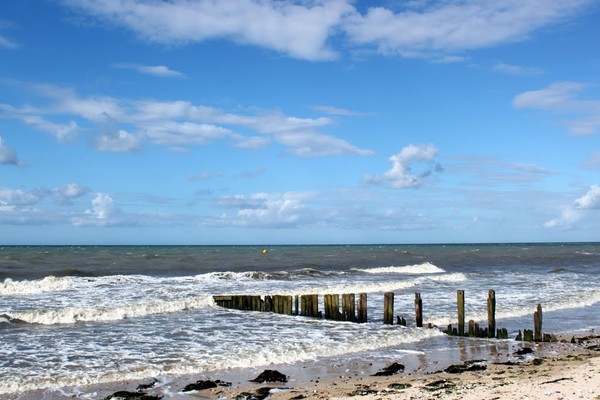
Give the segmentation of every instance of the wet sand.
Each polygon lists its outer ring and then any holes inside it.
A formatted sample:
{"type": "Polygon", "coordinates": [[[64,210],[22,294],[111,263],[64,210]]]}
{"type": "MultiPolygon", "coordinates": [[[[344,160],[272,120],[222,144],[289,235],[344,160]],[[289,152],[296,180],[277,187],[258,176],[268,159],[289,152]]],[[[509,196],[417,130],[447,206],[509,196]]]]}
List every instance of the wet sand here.
{"type": "Polygon", "coordinates": [[[120,391],[147,395],[146,399],[160,398],[167,399],[287,399],[486,399],[600,399],[600,335],[578,332],[575,343],[571,343],[571,334],[560,337],[561,342],[536,344],[511,340],[489,340],[445,337],[438,339],[452,345],[437,351],[408,351],[395,352],[391,349],[387,357],[359,354],[333,360],[329,359],[297,363],[228,370],[188,376],[158,377],[155,385],[153,379],[96,385],[53,391],[22,393],[11,398],[24,400],[82,398],[105,399],[120,391]],[[266,369],[278,371],[287,376],[287,382],[250,382],[266,369]],[[184,393],[185,386],[200,380],[226,382],[232,384],[184,393]],[[395,363],[405,367],[389,376],[372,376],[395,363]],[[138,390],[139,384],[152,386],[138,390]]]}

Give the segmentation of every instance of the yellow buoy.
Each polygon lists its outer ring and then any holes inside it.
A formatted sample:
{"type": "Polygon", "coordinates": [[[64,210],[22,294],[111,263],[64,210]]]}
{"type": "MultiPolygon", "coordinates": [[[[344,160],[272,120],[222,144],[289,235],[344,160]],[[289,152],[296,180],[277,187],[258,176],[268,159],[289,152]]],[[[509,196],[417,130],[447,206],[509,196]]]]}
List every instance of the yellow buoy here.
{"type": "Polygon", "coordinates": [[[268,253],[267,249],[263,249],[262,252],[263,254],[267,254],[268,253]]]}

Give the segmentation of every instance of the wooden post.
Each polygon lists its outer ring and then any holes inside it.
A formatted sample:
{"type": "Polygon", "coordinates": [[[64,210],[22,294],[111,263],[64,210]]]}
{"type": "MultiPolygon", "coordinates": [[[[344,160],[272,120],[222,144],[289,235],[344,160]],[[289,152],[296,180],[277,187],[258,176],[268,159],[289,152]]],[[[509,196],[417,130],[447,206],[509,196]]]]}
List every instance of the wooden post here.
{"type": "Polygon", "coordinates": [[[421,294],[419,293],[415,293],[415,312],[416,326],[418,327],[422,327],[423,325],[423,320],[422,303],[421,294]]]}
{"type": "Polygon", "coordinates": [[[468,325],[468,336],[471,337],[475,337],[476,333],[476,329],[475,322],[474,320],[469,320],[468,325]]]}
{"type": "Polygon", "coordinates": [[[528,342],[532,342],[533,340],[533,332],[532,330],[524,329],[523,334],[523,340],[528,342]]]}
{"type": "Polygon", "coordinates": [[[334,320],[340,320],[339,303],[339,294],[325,294],[324,297],[325,315],[325,319],[334,320]]]}
{"type": "Polygon", "coordinates": [[[541,304],[537,304],[537,310],[534,314],[534,340],[537,342],[542,342],[543,340],[542,325],[542,309],[541,304]]]}
{"type": "Polygon", "coordinates": [[[386,324],[393,324],[394,308],[394,293],[392,292],[387,292],[385,293],[384,294],[384,310],[383,323],[386,324]]]}
{"type": "Polygon", "coordinates": [[[311,316],[316,318],[321,316],[320,315],[318,308],[318,295],[310,295],[310,300],[311,304],[310,309],[312,310],[312,314],[311,316]]]}
{"type": "Polygon", "coordinates": [[[366,323],[367,321],[367,295],[366,293],[363,293],[359,294],[359,299],[357,305],[358,310],[357,313],[357,322],[362,323],[366,323]]]}
{"type": "Polygon", "coordinates": [[[496,319],[495,321],[496,304],[495,291],[490,289],[489,292],[487,305],[488,309],[488,337],[493,339],[496,331],[496,319]]]}
{"type": "Polygon", "coordinates": [[[283,296],[284,300],[284,306],[283,310],[284,314],[288,315],[292,315],[292,311],[293,297],[290,295],[285,295],[287,296],[283,296]]]}
{"type": "Polygon", "coordinates": [[[464,290],[458,290],[457,293],[458,318],[458,335],[460,336],[464,336],[465,332],[465,306],[464,301],[465,299],[464,294],[464,290]]]}
{"type": "Polygon", "coordinates": [[[356,303],[354,294],[342,294],[342,319],[345,321],[356,322],[356,303]]]}

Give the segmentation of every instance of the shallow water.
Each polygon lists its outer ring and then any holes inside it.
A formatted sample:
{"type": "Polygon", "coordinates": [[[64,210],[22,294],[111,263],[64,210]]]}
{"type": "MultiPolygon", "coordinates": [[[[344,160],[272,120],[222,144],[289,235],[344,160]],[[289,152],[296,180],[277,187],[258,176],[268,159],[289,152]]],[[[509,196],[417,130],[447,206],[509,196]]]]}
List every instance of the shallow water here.
{"type": "Polygon", "coordinates": [[[513,245],[283,246],[269,247],[266,255],[261,247],[243,246],[169,247],[0,247],[0,329],[3,345],[0,349],[0,393],[7,396],[24,390],[53,389],[97,383],[208,373],[232,369],[340,358],[348,360],[366,354],[378,358],[396,352],[406,355],[415,352],[434,358],[447,343],[440,331],[414,328],[414,292],[422,293],[425,322],[443,326],[456,321],[456,290],[465,290],[467,317],[487,324],[486,300],[489,288],[496,291],[498,327],[507,327],[513,336],[518,329],[532,329],[532,315],[538,302],[544,307],[544,331],[551,332],[597,329],[600,325],[600,244],[521,244],[513,245]],[[368,293],[368,324],[358,324],[265,313],[228,310],[215,306],[211,296],[222,294],[302,294],[368,293]],[[383,292],[395,292],[395,313],[409,320],[408,328],[383,326],[383,292]]]}

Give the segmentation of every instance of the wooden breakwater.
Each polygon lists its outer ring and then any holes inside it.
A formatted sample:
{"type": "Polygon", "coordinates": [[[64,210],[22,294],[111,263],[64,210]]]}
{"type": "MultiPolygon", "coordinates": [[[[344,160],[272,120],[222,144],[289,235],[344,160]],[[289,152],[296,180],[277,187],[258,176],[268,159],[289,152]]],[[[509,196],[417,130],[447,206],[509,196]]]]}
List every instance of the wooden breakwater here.
{"type": "MultiPolygon", "coordinates": [[[[364,323],[368,321],[368,314],[367,307],[368,301],[366,292],[358,294],[323,294],[323,311],[319,310],[319,295],[315,294],[295,295],[230,295],[212,296],[215,304],[224,308],[248,311],[271,312],[281,314],[359,323],[364,323]]],[[[479,338],[509,339],[509,334],[507,328],[496,328],[496,299],[494,290],[489,290],[487,301],[487,327],[471,319],[465,324],[465,290],[457,290],[457,310],[458,320],[456,326],[450,324],[443,332],[449,335],[479,338]]],[[[533,341],[539,342],[552,340],[553,335],[542,334],[542,309],[539,303],[534,316],[534,330],[519,331],[516,340],[533,341]]],[[[394,325],[394,304],[395,294],[391,292],[385,292],[383,298],[383,324],[394,325]]],[[[420,293],[415,293],[414,306],[415,327],[423,327],[423,301],[420,293]]],[[[402,316],[396,315],[396,325],[407,326],[407,320],[402,316]]],[[[435,328],[430,322],[426,327],[435,328]]]]}

